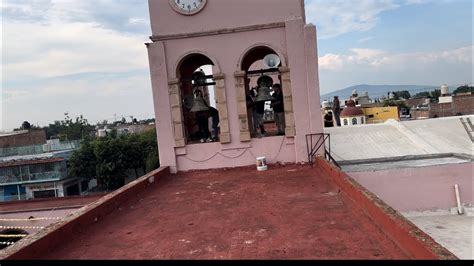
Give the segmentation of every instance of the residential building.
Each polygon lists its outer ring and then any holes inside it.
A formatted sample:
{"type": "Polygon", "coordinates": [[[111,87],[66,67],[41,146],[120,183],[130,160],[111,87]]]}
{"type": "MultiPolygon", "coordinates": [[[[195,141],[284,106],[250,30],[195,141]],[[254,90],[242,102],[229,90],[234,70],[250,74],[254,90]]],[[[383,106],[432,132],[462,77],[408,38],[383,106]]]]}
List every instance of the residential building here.
{"type": "Polygon", "coordinates": [[[400,119],[398,107],[394,106],[389,106],[387,107],[363,107],[361,108],[365,116],[367,125],[368,124],[381,123],[383,123],[389,120],[389,119],[393,119],[399,121],[400,119]]]}
{"type": "Polygon", "coordinates": [[[29,199],[38,198],[61,197],[75,195],[80,195],[89,190],[89,182],[79,178],[68,176],[67,167],[67,162],[73,151],[79,148],[79,141],[61,142],[58,140],[45,140],[44,135],[37,132],[42,131],[33,131],[33,133],[22,132],[17,134],[6,134],[10,145],[6,145],[7,142],[2,140],[4,136],[0,136],[0,141],[4,144],[0,151],[0,201],[24,200],[29,199]],[[24,145],[25,143],[29,146],[12,146],[15,145],[24,145]]]}

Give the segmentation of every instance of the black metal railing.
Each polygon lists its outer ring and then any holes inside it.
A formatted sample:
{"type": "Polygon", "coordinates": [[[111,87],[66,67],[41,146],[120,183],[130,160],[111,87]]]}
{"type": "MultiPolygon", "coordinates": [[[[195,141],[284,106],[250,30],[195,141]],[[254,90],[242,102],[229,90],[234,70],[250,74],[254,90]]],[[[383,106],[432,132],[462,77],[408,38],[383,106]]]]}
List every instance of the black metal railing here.
{"type": "Polygon", "coordinates": [[[308,161],[313,167],[315,158],[318,153],[323,149],[325,159],[331,162],[339,168],[341,168],[340,166],[331,154],[331,145],[330,134],[322,133],[315,134],[306,134],[306,141],[308,156],[308,161]]]}

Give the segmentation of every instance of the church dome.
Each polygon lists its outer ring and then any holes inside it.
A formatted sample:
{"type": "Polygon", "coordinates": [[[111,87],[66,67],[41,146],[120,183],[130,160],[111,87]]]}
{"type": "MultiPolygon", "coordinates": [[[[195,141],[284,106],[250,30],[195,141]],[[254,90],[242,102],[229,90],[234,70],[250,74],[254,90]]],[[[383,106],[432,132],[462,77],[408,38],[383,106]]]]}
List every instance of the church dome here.
{"type": "Polygon", "coordinates": [[[356,107],[355,103],[353,100],[349,100],[346,105],[346,108],[344,108],[340,115],[342,117],[349,117],[360,116],[364,116],[364,114],[363,112],[360,108],[356,107]]]}

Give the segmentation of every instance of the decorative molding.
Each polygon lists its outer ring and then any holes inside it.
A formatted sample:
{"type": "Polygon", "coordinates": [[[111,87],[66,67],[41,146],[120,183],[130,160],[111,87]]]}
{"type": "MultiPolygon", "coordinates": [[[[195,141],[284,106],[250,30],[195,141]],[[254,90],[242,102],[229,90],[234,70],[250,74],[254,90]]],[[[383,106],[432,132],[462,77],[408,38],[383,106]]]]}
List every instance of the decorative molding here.
{"type": "Polygon", "coordinates": [[[213,75],[216,82],[215,89],[215,97],[217,104],[217,108],[219,117],[220,125],[220,142],[223,144],[230,143],[231,141],[229,122],[228,117],[227,104],[226,89],[224,75],[223,73],[217,73],[213,75]]]}
{"type": "Polygon", "coordinates": [[[280,74],[281,73],[285,73],[290,72],[290,68],[286,66],[283,66],[279,67],[280,74]]]}
{"type": "Polygon", "coordinates": [[[214,79],[217,80],[223,79],[225,78],[225,74],[223,73],[215,73],[217,74],[213,74],[214,79]]]}
{"type": "Polygon", "coordinates": [[[234,77],[237,78],[242,78],[246,76],[246,72],[244,71],[238,71],[234,73],[234,77]]]}
{"type": "Polygon", "coordinates": [[[171,79],[168,80],[168,85],[174,85],[179,84],[180,80],[175,78],[171,79]]]}
{"type": "Polygon", "coordinates": [[[239,125],[240,136],[239,137],[241,142],[246,142],[251,141],[249,126],[248,121],[247,109],[245,91],[245,77],[246,75],[244,71],[238,71],[234,73],[235,83],[237,106],[239,125]]]}
{"type": "Polygon", "coordinates": [[[190,33],[170,34],[166,35],[155,35],[150,37],[151,41],[155,42],[168,40],[179,39],[192,38],[213,35],[226,34],[242,32],[271,29],[276,28],[281,28],[285,27],[285,22],[277,22],[275,23],[261,24],[241,27],[220,29],[207,31],[198,32],[190,33]]]}

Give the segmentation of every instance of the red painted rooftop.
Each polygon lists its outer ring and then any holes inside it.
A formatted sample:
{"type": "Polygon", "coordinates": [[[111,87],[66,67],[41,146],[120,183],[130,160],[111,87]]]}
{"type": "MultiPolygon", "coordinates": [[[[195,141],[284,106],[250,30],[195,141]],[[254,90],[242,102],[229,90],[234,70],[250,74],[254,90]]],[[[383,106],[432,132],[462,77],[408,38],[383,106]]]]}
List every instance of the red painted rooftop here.
{"type": "Polygon", "coordinates": [[[342,111],[340,115],[342,117],[363,116],[364,115],[363,111],[359,108],[355,106],[357,105],[355,103],[352,99],[347,102],[346,106],[342,111]]]}
{"type": "MultiPolygon", "coordinates": [[[[428,237],[402,221],[400,228],[391,224],[384,215],[379,225],[360,204],[363,200],[352,198],[351,193],[343,192],[346,188],[338,184],[327,169],[312,168],[308,165],[288,165],[284,166],[271,166],[268,171],[258,172],[254,167],[190,172],[173,175],[159,173],[150,185],[148,177],[117,192],[105,196],[103,203],[95,202],[80,216],[50,230],[36,239],[23,242],[21,247],[15,247],[3,258],[66,259],[406,259],[416,257],[417,250],[421,250],[419,257],[434,256],[430,250],[436,249],[446,258],[456,258],[441,248],[428,237]],[[425,237],[422,243],[415,242],[409,234],[400,238],[408,240],[405,247],[394,241],[393,233],[401,236],[405,229],[425,237]],[[396,227],[391,235],[382,229],[387,225],[396,227]],[[425,249],[425,243],[436,247],[425,249]]],[[[385,212],[378,207],[368,207],[376,212],[385,212]]]]}

